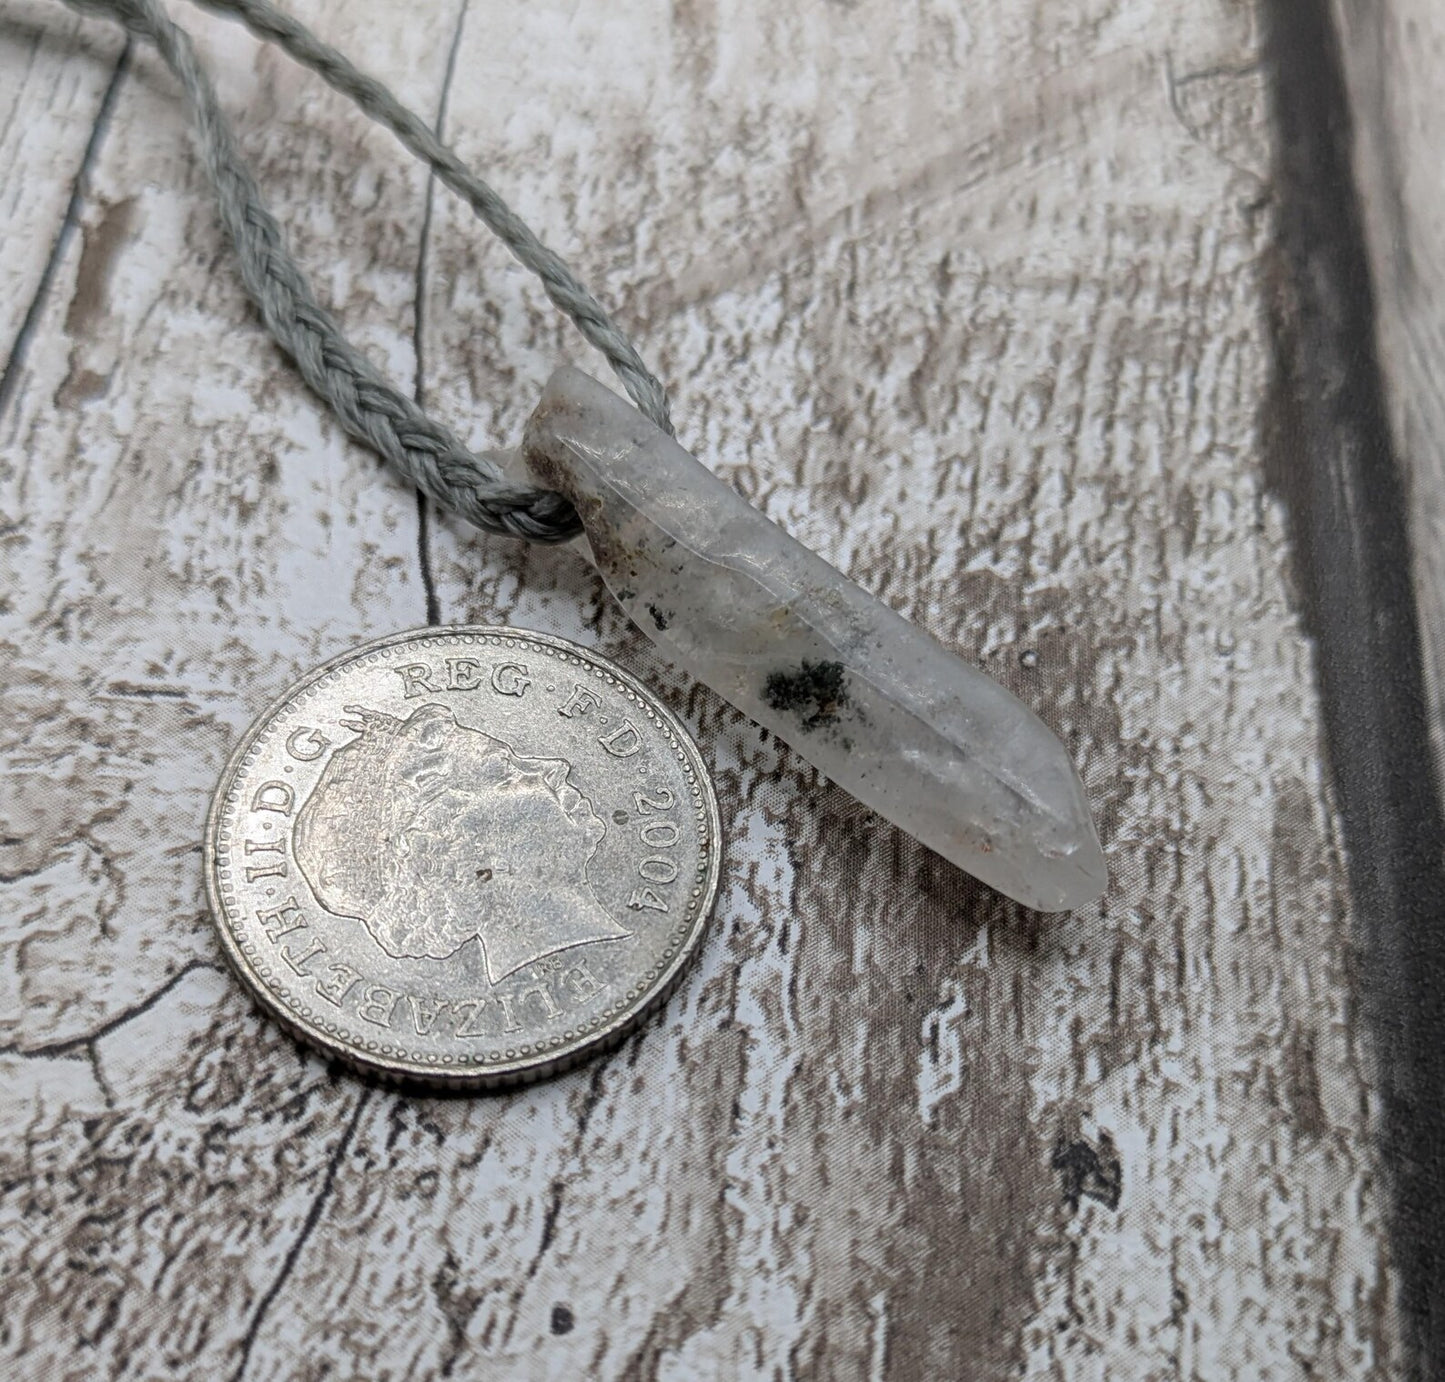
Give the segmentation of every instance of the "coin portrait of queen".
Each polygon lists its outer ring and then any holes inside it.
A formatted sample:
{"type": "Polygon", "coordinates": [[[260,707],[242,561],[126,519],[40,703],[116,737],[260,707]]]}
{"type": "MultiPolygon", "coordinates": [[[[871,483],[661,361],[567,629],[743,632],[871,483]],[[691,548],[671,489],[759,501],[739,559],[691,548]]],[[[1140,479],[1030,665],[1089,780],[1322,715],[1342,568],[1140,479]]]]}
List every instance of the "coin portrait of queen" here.
{"type": "Polygon", "coordinates": [[[594,897],[586,869],[607,829],[588,800],[569,780],[570,764],[561,758],[525,758],[500,738],[459,723],[447,707],[426,703],[404,719],[350,705],[342,725],[358,735],[334,753],[295,819],[294,857],[317,900],[332,914],[361,921],[391,957],[446,959],[475,938],[484,952],[488,978],[494,983],[545,955],[586,943],[622,939],[630,935],[594,897]]]}

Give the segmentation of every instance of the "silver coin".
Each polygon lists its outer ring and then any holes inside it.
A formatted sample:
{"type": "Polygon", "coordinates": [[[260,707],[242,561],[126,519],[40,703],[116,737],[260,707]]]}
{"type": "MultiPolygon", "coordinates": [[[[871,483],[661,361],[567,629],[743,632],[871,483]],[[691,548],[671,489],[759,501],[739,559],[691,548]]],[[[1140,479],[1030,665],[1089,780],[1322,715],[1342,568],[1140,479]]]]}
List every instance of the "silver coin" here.
{"type": "Polygon", "coordinates": [[[407,632],[358,647],[316,668],[271,706],[249,730],[221,776],[206,830],[205,877],[220,936],[236,970],[266,1008],[305,1040],[366,1070],[453,1087],[485,1087],[539,1078],[625,1036],[670,991],[702,936],[718,885],[720,824],[711,782],[696,747],[675,717],[633,678],[603,657],[559,638],[507,628],[457,627],[407,632]]]}

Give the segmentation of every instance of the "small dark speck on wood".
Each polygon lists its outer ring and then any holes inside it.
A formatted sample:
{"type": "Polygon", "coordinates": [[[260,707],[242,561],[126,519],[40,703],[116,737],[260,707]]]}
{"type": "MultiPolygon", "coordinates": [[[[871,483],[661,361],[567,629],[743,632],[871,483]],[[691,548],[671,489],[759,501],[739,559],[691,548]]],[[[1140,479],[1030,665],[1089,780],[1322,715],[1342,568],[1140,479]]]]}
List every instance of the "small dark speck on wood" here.
{"type": "Polygon", "coordinates": [[[1112,1210],[1118,1207],[1122,1189],[1122,1166],[1111,1136],[1106,1132],[1101,1134],[1097,1148],[1084,1139],[1073,1140],[1061,1139],[1055,1149],[1051,1164],[1060,1174],[1063,1197],[1071,1209],[1077,1210],[1082,1197],[1094,1199],[1112,1210]]]}

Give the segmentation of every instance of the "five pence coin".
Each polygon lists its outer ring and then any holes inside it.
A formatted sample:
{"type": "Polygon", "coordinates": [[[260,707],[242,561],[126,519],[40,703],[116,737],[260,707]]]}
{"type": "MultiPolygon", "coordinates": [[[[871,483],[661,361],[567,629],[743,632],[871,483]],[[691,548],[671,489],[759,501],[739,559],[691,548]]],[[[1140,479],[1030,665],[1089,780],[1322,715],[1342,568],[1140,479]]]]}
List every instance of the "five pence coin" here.
{"type": "Polygon", "coordinates": [[[264,1007],[304,1039],[362,1069],[454,1088],[491,1087],[549,1075],[622,1038],[671,991],[702,935],[718,886],[720,823],[712,785],[696,747],[678,720],[634,678],[600,655],[555,637],[508,628],[452,627],[398,634],[354,649],[313,670],[268,709],[240,742],[222,776],[210,810],[205,841],[205,881],[222,942],[236,970],[264,1007]]]}

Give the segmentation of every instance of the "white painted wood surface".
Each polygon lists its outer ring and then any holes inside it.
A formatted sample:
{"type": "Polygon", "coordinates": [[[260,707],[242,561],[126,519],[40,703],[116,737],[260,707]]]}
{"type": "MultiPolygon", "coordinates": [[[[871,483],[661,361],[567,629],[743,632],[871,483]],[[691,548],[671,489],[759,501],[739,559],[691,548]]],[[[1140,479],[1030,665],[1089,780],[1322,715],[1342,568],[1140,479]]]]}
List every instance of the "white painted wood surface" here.
{"type": "MultiPolygon", "coordinates": [[[[170,79],[142,52],[124,76],[0,421],[0,633],[6,664],[0,743],[2,1369],[14,1377],[1223,1378],[1387,1378],[1399,1365],[1366,1054],[1356,1019],[1348,901],[1321,759],[1319,709],[1287,565],[1282,516],[1264,484],[1269,137],[1249,6],[1050,0],[967,9],[937,0],[601,6],[308,1],[296,11],[426,112],[445,106],[445,132],[621,314],[674,394],[681,439],[800,538],[1019,691],[1076,747],[1115,877],[1100,914],[1042,919],[1005,904],[862,810],[710,695],[658,665],[573,554],[505,546],[433,517],[427,543],[443,620],[512,621],[597,645],[663,687],[716,767],[730,851],[724,893],[701,962],[658,1018],[613,1057],[508,1097],[441,1100],[372,1087],[304,1052],[257,1015],[222,965],[199,888],[199,828],[226,749],[270,696],[319,658],[426,618],[415,497],[341,436],[258,327],[233,271],[170,79]]],[[[482,447],[513,439],[556,360],[599,366],[494,244],[423,173],[333,94],[233,29],[186,10],[297,255],[357,340],[403,382],[419,369],[427,402],[482,447]]],[[[13,342],[40,288],[120,45],[42,0],[6,0],[0,15],[0,326],[13,342]]]]}

